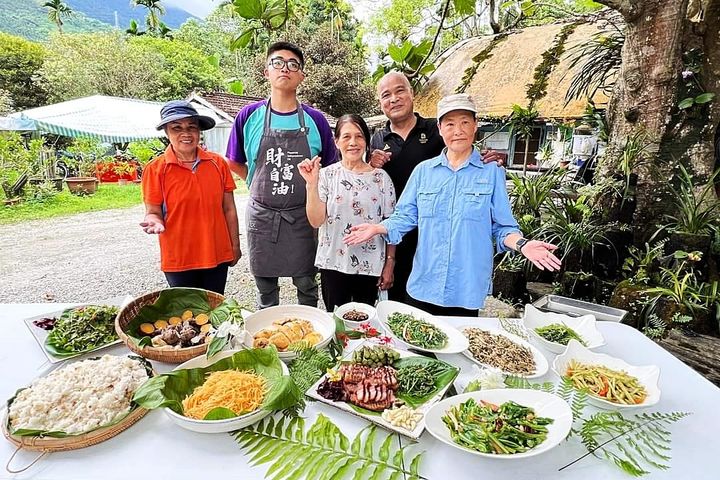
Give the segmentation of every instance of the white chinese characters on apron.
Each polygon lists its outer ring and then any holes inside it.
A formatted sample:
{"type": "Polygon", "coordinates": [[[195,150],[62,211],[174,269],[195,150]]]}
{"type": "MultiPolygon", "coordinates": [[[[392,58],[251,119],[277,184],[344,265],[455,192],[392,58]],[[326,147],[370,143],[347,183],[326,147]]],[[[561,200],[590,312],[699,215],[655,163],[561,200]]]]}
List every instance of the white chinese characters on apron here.
{"type": "Polygon", "coordinates": [[[271,129],[271,107],[269,99],[266,108],[263,132],[257,155],[255,171],[251,184],[246,216],[248,236],[250,269],[253,275],[263,277],[283,277],[312,275],[315,271],[314,262],[317,244],[316,232],[308,222],[305,208],[306,194],[305,182],[297,170],[298,164],[311,155],[303,109],[298,103],[297,113],[300,128],[293,130],[271,129]]]}

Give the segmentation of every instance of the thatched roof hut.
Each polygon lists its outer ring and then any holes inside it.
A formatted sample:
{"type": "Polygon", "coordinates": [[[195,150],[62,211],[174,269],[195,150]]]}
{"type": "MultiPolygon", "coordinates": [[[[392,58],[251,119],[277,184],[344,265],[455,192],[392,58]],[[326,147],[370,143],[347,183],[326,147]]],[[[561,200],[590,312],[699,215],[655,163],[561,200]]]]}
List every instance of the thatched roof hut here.
{"type": "MultiPolygon", "coordinates": [[[[536,84],[536,71],[550,71],[547,77],[546,94],[536,100],[535,107],[543,119],[560,119],[581,117],[586,104],[585,100],[574,100],[565,106],[565,95],[573,77],[573,72],[569,70],[568,50],[578,43],[586,41],[599,30],[596,24],[552,24],[528,28],[511,33],[506,36],[487,36],[471,38],[460,42],[444,53],[439,60],[437,68],[415,99],[415,108],[421,115],[435,117],[437,101],[444,96],[463,90],[473,97],[480,111],[479,117],[505,117],[511,113],[511,104],[518,104],[526,108],[530,102],[528,95],[529,86],[536,84]],[[547,55],[556,52],[559,43],[566,54],[561,54],[559,64],[547,68],[547,55]]],[[[608,97],[599,92],[592,99],[599,106],[607,103],[608,97]]]]}

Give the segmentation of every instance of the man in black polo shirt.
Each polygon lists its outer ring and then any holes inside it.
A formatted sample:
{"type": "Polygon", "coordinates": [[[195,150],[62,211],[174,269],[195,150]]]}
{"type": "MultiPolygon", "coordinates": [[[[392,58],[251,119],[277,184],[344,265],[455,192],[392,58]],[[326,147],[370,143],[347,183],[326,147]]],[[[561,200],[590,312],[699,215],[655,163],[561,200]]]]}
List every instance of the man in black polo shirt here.
{"type": "MultiPolygon", "coordinates": [[[[427,119],[414,112],[412,87],[404,74],[397,72],[389,72],[378,82],[377,91],[382,111],[389,119],[385,127],[374,134],[371,139],[371,150],[370,163],[374,168],[384,168],[393,181],[398,200],[412,172],[420,162],[438,156],[445,146],[438,129],[436,119],[427,119]]],[[[407,234],[397,247],[395,255],[394,282],[388,293],[389,299],[406,302],[406,284],[411,270],[418,239],[417,228],[407,234]]],[[[503,154],[489,150],[482,152],[485,163],[495,161],[502,164],[503,154]]]]}

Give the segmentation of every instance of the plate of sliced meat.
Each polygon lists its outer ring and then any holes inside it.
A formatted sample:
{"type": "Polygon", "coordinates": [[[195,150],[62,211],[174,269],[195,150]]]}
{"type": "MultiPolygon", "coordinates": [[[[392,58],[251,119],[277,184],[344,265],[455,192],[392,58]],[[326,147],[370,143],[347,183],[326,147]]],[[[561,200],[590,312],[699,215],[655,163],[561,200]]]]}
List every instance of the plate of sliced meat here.
{"type": "Polygon", "coordinates": [[[417,440],[425,428],[425,414],[433,404],[441,399],[458,374],[458,368],[442,361],[422,356],[406,351],[365,342],[350,352],[331,370],[309,389],[307,396],[368,420],[383,427],[417,440]]]}

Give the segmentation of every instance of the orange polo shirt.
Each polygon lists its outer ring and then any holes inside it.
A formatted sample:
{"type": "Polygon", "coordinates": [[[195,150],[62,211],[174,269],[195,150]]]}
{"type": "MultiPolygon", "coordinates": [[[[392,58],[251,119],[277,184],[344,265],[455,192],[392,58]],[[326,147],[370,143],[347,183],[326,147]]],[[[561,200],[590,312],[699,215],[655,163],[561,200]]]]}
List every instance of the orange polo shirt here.
{"type": "Polygon", "coordinates": [[[199,162],[192,171],[180,165],[172,148],[168,146],[164,153],[149,163],[142,173],[142,189],[144,202],[154,205],[164,205],[165,217],[165,232],[158,235],[161,253],[161,270],[167,272],[212,268],[221,263],[233,261],[233,252],[228,228],[222,206],[224,193],[233,191],[236,187],[230,171],[223,157],[217,154],[198,149],[199,162]]]}

